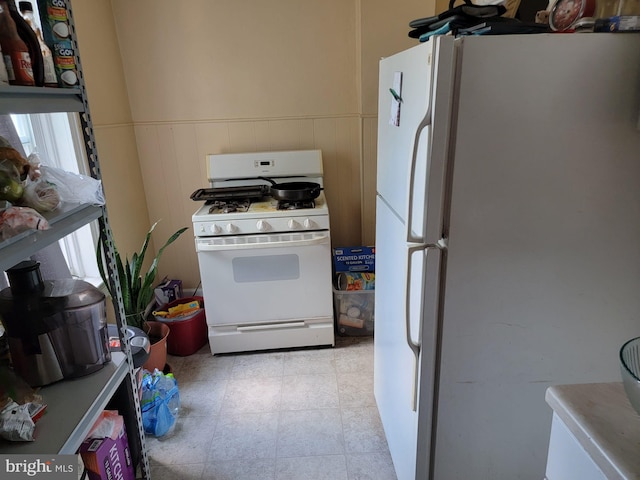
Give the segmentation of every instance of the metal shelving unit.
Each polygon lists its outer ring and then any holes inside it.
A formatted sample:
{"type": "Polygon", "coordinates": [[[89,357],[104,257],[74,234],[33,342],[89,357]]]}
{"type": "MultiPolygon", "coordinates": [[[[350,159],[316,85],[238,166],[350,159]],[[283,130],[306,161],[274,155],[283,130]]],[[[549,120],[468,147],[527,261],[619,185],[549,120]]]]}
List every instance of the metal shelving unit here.
{"type": "Polygon", "coordinates": [[[13,237],[0,244],[0,269],[4,271],[45,247],[55,242],[90,222],[99,218],[104,214],[103,207],[84,204],[70,204],[62,206],[54,212],[43,215],[48,220],[50,228],[46,230],[27,231],[13,237]]]}
{"type": "MultiPolygon", "coordinates": [[[[63,381],[41,388],[39,392],[47,404],[47,414],[40,419],[36,427],[36,438],[34,442],[12,444],[0,443],[0,453],[13,454],[53,453],[72,454],[76,452],[93,424],[107,404],[114,402],[124,417],[131,450],[135,463],[146,480],[150,478],[149,467],[136,378],[130,346],[126,337],[122,335],[123,352],[112,352],[112,361],[99,371],[81,378],[63,381]]],[[[107,268],[112,290],[115,294],[114,303],[119,330],[123,331],[126,323],[117,270],[115,270],[113,241],[106,208],[92,205],[67,205],[46,216],[51,228],[46,230],[25,232],[0,243],[0,269],[5,270],[92,221],[98,221],[107,259],[107,268]]],[[[33,87],[0,86],[0,114],[27,113],[79,112],[89,168],[93,178],[101,179],[98,157],[84,78],[82,71],[70,0],[66,1],[72,41],[74,45],[79,82],[78,87],[69,89],[33,87]]]]}
{"type": "Polygon", "coordinates": [[[75,454],[90,430],[98,414],[103,410],[122,381],[127,377],[128,369],[126,357],[123,353],[113,352],[111,363],[107,364],[100,370],[88,376],[77,379],[58,382],[49,386],[42,388],[40,392],[48,405],[46,414],[37,422],[37,436],[34,442],[23,443],[1,444],[0,451],[4,454],[35,454],[42,453],[45,446],[49,451],[61,454],[75,454]]]}

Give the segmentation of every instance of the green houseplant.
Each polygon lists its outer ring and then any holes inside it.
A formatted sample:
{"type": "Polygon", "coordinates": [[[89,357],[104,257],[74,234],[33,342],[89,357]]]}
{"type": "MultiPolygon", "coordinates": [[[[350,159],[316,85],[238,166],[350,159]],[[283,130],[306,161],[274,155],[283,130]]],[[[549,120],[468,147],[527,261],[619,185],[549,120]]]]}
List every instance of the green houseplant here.
{"type": "MultiPolygon", "coordinates": [[[[158,251],[147,272],[143,276],[142,269],[149,242],[158,221],[151,226],[146,236],[140,252],[134,252],[130,260],[127,255],[123,265],[122,257],[114,244],[113,248],[115,255],[115,267],[118,273],[127,324],[144,330],[146,321],[145,312],[154,297],[154,284],[157,274],[158,263],[163,251],[188,229],[184,227],[174,233],[158,251]]],[[[97,252],[98,267],[102,278],[111,296],[115,299],[115,294],[112,290],[105,268],[106,260],[105,254],[104,235],[98,243],[97,252]]]]}

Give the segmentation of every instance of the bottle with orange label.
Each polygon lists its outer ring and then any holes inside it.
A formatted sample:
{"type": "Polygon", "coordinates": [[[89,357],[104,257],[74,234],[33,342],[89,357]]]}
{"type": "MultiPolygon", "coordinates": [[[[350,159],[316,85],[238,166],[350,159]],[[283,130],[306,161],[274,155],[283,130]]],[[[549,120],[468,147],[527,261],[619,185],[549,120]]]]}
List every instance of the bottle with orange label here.
{"type": "Polygon", "coordinates": [[[35,82],[30,53],[27,44],[23,41],[18,32],[16,24],[12,18],[7,0],[0,0],[0,46],[1,46],[10,84],[12,85],[35,86],[35,82]]]}
{"type": "Polygon", "coordinates": [[[35,33],[19,12],[15,3],[13,0],[7,2],[10,14],[15,23],[18,34],[25,43],[29,51],[34,81],[36,86],[44,86],[44,72],[43,57],[37,37],[35,33]]]}

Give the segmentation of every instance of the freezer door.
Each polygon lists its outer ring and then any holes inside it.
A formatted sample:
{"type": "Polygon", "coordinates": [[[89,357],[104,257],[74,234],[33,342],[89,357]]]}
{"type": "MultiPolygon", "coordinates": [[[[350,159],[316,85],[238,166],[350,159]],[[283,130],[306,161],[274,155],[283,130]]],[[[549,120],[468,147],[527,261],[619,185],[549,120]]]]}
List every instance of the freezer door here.
{"type": "MultiPolygon", "coordinates": [[[[404,220],[407,220],[409,180],[412,158],[418,155],[422,158],[427,158],[429,134],[431,85],[434,42],[428,42],[384,59],[380,62],[378,112],[378,150],[377,173],[377,191],[385,200],[393,211],[404,220]],[[392,89],[398,94],[400,100],[395,99],[392,89]]],[[[418,196],[424,198],[424,183],[416,186],[418,196]]],[[[415,225],[419,236],[422,231],[422,224],[415,225]]]]}
{"type": "Polygon", "coordinates": [[[427,478],[430,460],[431,427],[436,348],[437,312],[441,253],[439,249],[419,244],[406,244],[404,237],[404,226],[401,220],[379,195],[377,199],[376,288],[375,304],[376,318],[376,333],[374,337],[374,386],[375,396],[398,480],[413,480],[427,478]]]}
{"type": "Polygon", "coordinates": [[[383,197],[389,206],[407,225],[406,241],[410,242],[435,244],[441,235],[443,187],[449,141],[449,131],[453,84],[454,41],[450,37],[437,38],[382,60],[380,64],[378,122],[377,192],[383,197]]]}

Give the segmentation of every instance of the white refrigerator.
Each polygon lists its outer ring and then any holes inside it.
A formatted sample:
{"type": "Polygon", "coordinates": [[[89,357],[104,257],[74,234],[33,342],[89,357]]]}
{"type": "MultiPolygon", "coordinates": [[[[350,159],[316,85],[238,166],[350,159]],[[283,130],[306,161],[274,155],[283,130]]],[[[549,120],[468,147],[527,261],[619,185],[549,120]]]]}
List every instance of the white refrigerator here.
{"type": "Polygon", "coordinates": [[[558,384],[620,381],[618,351],[624,342],[640,333],[640,34],[592,33],[470,37],[464,38],[438,37],[380,61],[377,185],[374,391],[398,480],[541,480],[544,476],[552,413],[544,399],[547,386],[558,384]]]}

